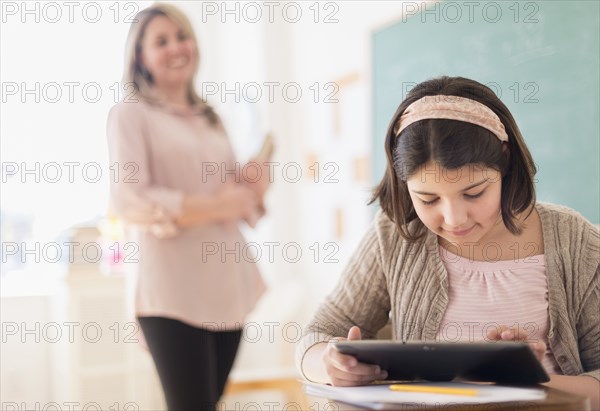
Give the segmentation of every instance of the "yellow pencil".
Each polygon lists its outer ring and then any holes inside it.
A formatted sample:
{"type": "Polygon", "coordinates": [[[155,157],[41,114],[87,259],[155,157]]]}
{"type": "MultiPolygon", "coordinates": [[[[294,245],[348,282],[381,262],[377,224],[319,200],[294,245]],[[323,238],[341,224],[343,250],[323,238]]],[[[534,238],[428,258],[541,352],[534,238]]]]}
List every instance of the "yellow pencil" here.
{"type": "Polygon", "coordinates": [[[455,395],[472,396],[476,396],[478,392],[476,389],[466,388],[462,388],[442,387],[422,385],[400,384],[393,384],[389,386],[392,391],[413,392],[421,393],[444,394],[455,395]]]}

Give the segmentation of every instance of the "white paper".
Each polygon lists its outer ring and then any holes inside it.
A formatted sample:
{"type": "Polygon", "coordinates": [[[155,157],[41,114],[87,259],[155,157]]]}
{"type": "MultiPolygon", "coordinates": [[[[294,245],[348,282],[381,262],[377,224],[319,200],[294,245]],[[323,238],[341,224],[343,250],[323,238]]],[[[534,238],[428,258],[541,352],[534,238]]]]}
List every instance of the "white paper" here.
{"type": "MultiPolygon", "coordinates": [[[[402,403],[431,405],[466,404],[475,404],[514,401],[534,401],[543,400],[546,396],[545,390],[541,388],[522,388],[488,384],[472,384],[455,382],[445,383],[413,383],[420,386],[476,389],[478,392],[476,396],[455,395],[431,393],[416,393],[397,391],[392,391],[388,385],[375,385],[352,387],[335,387],[327,385],[311,383],[304,381],[304,389],[307,395],[327,398],[332,400],[344,402],[372,409],[384,409],[386,404],[395,404],[402,403]]],[[[402,383],[408,385],[412,383],[402,383]]]]}

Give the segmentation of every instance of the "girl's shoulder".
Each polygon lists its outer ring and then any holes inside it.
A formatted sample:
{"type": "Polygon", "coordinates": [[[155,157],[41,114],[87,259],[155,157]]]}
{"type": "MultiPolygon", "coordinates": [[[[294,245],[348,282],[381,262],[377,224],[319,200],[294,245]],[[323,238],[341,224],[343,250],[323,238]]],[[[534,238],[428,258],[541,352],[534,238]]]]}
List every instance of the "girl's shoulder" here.
{"type": "Polygon", "coordinates": [[[565,230],[583,226],[598,229],[596,225],[592,224],[589,220],[576,210],[566,206],[551,203],[541,202],[536,202],[536,209],[543,221],[545,220],[554,223],[554,228],[558,230],[565,230]]]}
{"type": "Polygon", "coordinates": [[[570,254],[572,258],[579,259],[583,262],[597,267],[600,253],[600,228],[597,224],[593,224],[586,218],[575,210],[565,206],[547,203],[537,203],[536,208],[540,216],[544,233],[545,248],[548,249],[548,246],[556,250],[561,250],[570,254]]]}
{"type": "MultiPolygon", "coordinates": [[[[399,236],[396,223],[380,208],[376,213],[373,222],[374,227],[381,232],[391,236],[399,236]]],[[[416,229],[419,225],[419,221],[416,217],[415,219],[407,224],[408,229],[412,230],[416,229]]]]}
{"type": "MultiPolygon", "coordinates": [[[[379,246],[383,252],[392,255],[396,255],[403,254],[408,252],[413,253],[417,253],[421,251],[425,252],[427,247],[429,251],[436,250],[437,237],[426,229],[424,238],[419,241],[411,242],[404,239],[399,232],[396,223],[381,209],[376,212],[371,228],[378,240],[379,246]]],[[[411,232],[422,228],[417,218],[407,224],[408,230],[411,232]]]]}

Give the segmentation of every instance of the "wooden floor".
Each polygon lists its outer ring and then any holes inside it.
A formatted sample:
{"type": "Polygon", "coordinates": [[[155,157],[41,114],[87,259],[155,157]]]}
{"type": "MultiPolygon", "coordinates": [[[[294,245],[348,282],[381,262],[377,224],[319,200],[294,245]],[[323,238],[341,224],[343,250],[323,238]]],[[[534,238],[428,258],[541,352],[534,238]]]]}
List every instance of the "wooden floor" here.
{"type": "Polygon", "coordinates": [[[224,396],[249,393],[254,391],[258,392],[263,390],[280,391],[286,399],[286,404],[281,407],[291,410],[304,410],[308,409],[308,400],[302,389],[302,385],[296,378],[277,378],[279,379],[239,382],[229,382],[225,390],[224,396]]]}

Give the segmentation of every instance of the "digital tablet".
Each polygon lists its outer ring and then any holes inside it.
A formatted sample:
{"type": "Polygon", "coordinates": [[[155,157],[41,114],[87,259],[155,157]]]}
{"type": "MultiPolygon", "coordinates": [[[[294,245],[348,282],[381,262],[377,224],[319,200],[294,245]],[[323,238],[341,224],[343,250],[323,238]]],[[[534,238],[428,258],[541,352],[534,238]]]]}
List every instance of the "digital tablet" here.
{"type": "Polygon", "coordinates": [[[385,340],[358,340],[354,341],[342,341],[334,343],[339,352],[356,357],[360,362],[378,365],[388,372],[388,380],[414,380],[447,381],[457,379],[508,384],[535,384],[549,381],[549,377],[527,343],[499,341],[495,342],[467,343],[427,342],[409,341],[405,342],[385,340]]]}

